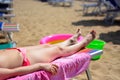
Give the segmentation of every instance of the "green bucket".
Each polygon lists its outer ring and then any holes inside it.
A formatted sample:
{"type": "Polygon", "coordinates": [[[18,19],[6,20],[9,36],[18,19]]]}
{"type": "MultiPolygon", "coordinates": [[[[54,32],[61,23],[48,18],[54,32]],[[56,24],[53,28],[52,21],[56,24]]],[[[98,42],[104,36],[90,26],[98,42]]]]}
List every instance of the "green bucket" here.
{"type": "MultiPolygon", "coordinates": [[[[103,50],[104,46],[104,45],[107,43],[102,40],[98,40],[96,39],[94,40],[85,47],[87,48],[99,50],[103,50]]],[[[97,55],[97,56],[92,57],[92,60],[96,60],[100,59],[101,55],[97,55]]]]}
{"type": "Polygon", "coordinates": [[[7,43],[1,43],[0,46],[0,50],[3,49],[11,48],[16,47],[16,43],[14,42],[9,42],[7,43]]]}

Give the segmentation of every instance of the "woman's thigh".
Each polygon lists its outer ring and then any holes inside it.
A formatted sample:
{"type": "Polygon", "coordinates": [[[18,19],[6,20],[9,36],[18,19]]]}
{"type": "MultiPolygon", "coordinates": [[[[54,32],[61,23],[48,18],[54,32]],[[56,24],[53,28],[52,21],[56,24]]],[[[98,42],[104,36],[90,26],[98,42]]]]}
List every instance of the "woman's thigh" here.
{"type": "Polygon", "coordinates": [[[0,67],[7,68],[13,68],[21,66],[23,61],[23,58],[19,51],[16,49],[10,49],[12,50],[8,50],[0,51],[0,67]]]}

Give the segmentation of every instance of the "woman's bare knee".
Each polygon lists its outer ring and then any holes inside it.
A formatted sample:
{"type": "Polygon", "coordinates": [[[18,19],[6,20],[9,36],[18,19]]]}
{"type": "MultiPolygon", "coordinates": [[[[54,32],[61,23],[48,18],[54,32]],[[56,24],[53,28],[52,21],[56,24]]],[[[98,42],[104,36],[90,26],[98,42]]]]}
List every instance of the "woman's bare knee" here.
{"type": "Polygon", "coordinates": [[[63,48],[59,46],[54,47],[57,49],[55,49],[58,55],[62,55],[64,52],[64,48],[63,48]]]}
{"type": "Polygon", "coordinates": [[[63,56],[67,56],[65,55],[69,54],[69,50],[68,52],[67,47],[62,47],[58,46],[56,47],[58,51],[58,54],[62,57],[63,56]]]}

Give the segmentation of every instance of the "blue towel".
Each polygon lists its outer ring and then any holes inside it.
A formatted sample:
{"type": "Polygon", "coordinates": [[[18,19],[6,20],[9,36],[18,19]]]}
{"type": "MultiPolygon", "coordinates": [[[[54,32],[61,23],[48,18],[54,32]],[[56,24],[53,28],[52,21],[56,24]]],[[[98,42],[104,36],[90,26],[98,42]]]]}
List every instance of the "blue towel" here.
{"type": "Polygon", "coordinates": [[[0,22],[0,30],[2,30],[3,22],[0,22]]]}
{"type": "Polygon", "coordinates": [[[0,12],[0,16],[3,16],[3,14],[4,13],[0,12]]]}

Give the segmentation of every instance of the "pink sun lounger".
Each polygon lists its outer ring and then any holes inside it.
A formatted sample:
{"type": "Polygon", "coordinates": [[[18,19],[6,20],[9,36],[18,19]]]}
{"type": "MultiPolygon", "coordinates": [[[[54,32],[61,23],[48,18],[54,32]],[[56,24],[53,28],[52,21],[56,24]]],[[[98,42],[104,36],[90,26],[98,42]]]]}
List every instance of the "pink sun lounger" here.
{"type": "MultiPolygon", "coordinates": [[[[28,74],[27,75],[19,76],[9,79],[7,80],[69,80],[69,79],[78,75],[87,70],[90,63],[91,59],[93,56],[102,54],[103,51],[101,50],[85,49],[77,53],[70,56],[57,59],[54,61],[50,63],[52,63],[58,65],[59,69],[57,74],[56,75],[52,75],[48,72],[44,71],[39,71],[28,74]]],[[[88,79],[90,80],[89,77],[88,75],[88,79]]]]}

